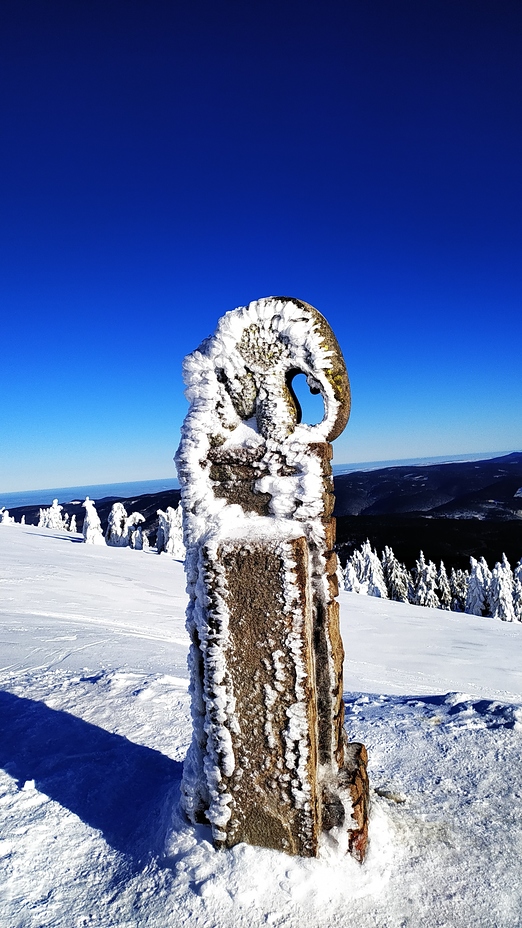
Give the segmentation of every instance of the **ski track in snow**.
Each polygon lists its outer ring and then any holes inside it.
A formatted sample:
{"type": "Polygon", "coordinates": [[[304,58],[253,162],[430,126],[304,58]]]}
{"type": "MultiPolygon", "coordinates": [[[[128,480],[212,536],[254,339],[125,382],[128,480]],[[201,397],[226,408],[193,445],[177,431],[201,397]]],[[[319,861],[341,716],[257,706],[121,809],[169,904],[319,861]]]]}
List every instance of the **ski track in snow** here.
{"type": "Polygon", "coordinates": [[[182,565],[166,557],[114,548],[88,548],[64,533],[0,525],[0,925],[4,928],[136,928],[270,926],[277,928],[472,928],[519,928],[522,924],[522,837],[520,752],[522,747],[522,626],[344,594],[340,598],[345,650],[346,725],[350,738],[368,746],[372,800],[369,854],[362,867],[350,858],[306,860],[243,845],[217,853],[209,843],[209,829],[187,825],[177,808],[182,763],[191,735],[184,624],[185,584],[182,565]]]}

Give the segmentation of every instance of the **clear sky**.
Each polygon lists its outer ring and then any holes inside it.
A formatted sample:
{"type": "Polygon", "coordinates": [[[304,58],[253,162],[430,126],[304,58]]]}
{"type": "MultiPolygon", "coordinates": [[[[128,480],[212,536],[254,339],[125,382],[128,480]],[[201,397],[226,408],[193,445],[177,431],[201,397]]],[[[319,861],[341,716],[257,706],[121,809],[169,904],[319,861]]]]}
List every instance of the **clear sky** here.
{"type": "Polygon", "coordinates": [[[345,355],[353,390],[353,418],[334,448],[337,462],[522,449],[522,5],[519,0],[188,0],[3,0],[0,7],[1,183],[0,491],[169,476],[186,406],[180,372],[182,357],[212,332],[221,313],[266,295],[292,295],[314,304],[329,319],[345,355]]]}

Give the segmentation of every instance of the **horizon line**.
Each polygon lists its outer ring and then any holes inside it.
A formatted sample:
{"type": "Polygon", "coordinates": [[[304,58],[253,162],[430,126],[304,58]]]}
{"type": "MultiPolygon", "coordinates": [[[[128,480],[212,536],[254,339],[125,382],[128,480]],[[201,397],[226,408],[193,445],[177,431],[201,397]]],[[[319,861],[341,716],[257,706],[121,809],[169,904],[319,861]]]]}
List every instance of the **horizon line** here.
{"type": "MultiPolygon", "coordinates": [[[[333,464],[333,468],[346,467],[357,469],[366,470],[405,465],[418,466],[426,466],[432,463],[464,463],[468,461],[486,460],[521,452],[512,451],[474,452],[458,454],[438,455],[392,459],[385,459],[369,461],[361,461],[341,462],[333,464]]],[[[23,488],[16,490],[0,491],[0,505],[2,496],[38,492],[47,493],[57,490],[69,491],[86,487],[93,488],[110,486],[111,484],[128,485],[128,484],[178,481],[177,475],[168,477],[142,478],[130,480],[108,480],[102,483],[85,483],[66,486],[23,488]]]]}

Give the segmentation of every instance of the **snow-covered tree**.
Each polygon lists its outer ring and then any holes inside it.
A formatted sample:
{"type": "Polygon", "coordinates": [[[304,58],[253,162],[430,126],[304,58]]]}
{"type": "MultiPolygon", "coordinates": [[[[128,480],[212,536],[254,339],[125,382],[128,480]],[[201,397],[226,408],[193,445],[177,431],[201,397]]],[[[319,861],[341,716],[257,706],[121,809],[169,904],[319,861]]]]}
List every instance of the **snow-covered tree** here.
{"type": "Polygon", "coordinates": [[[502,568],[510,584],[512,585],[514,580],[514,574],[510,564],[505,553],[503,553],[501,562],[502,568]]]}
{"type": "Polygon", "coordinates": [[[388,596],[392,600],[405,603],[408,603],[408,575],[405,567],[397,559],[391,547],[385,546],[382,556],[381,563],[388,596]]]}
{"type": "Polygon", "coordinates": [[[428,593],[427,577],[428,567],[422,549],[413,571],[413,598],[410,597],[410,602],[415,605],[425,606],[428,593]]]}
{"type": "MultiPolygon", "coordinates": [[[[347,565],[350,564],[351,568],[351,573],[350,582],[355,581],[352,585],[352,592],[367,593],[365,570],[365,561],[361,551],[358,549],[354,549],[347,565]]],[[[348,581],[345,572],[345,588],[348,589],[346,585],[348,581]]]]}
{"type": "Polygon", "coordinates": [[[497,562],[492,572],[489,595],[490,603],[491,617],[510,622],[515,621],[515,613],[513,601],[513,575],[508,561],[504,553],[502,562],[497,562]]]}
{"type": "Polygon", "coordinates": [[[468,576],[467,572],[460,569],[455,570],[453,567],[451,570],[449,581],[452,599],[451,606],[452,611],[459,612],[464,612],[465,608],[468,576]]]}
{"type": "Polygon", "coordinates": [[[21,517],[20,523],[21,525],[25,525],[26,523],[26,518],[24,513],[21,517]]]}
{"type": "Polygon", "coordinates": [[[514,580],[513,587],[513,608],[516,621],[522,622],[522,582],[518,577],[514,580]]]}
{"type": "Polygon", "coordinates": [[[63,507],[58,504],[58,499],[54,499],[51,506],[52,507],[40,509],[38,525],[39,528],[45,528],[57,530],[66,530],[68,518],[65,513],[65,520],[62,515],[63,507]]]}
{"type": "Polygon", "coordinates": [[[383,598],[388,598],[386,586],[380,561],[375,551],[372,551],[369,539],[362,546],[360,552],[354,552],[352,556],[351,561],[353,567],[360,587],[359,592],[368,595],[383,598]]]}
{"type": "Polygon", "coordinates": [[[440,603],[440,608],[444,610],[451,610],[452,595],[446,569],[443,561],[441,561],[437,577],[438,594],[440,603]]]}
{"type": "Polygon", "coordinates": [[[484,557],[481,557],[479,563],[480,564],[482,573],[484,590],[484,610],[483,615],[487,616],[491,616],[490,597],[490,590],[492,573],[484,557]]]}
{"type": "Polygon", "coordinates": [[[87,497],[82,505],[85,510],[85,515],[83,525],[83,535],[85,543],[96,545],[105,545],[105,540],[102,532],[100,520],[94,502],[87,497]]]}
{"type": "Polygon", "coordinates": [[[344,589],[349,592],[360,593],[361,591],[361,587],[352,559],[348,559],[344,573],[344,589]]]}
{"type": "Polygon", "coordinates": [[[143,537],[141,524],[145,522],[144,516],[138,512],[133,512],[126,520],[126,531],[130,547],[136,550],[143,550],[143,537]]]}
{"type": "Polygon", "coordinates": [[[519,580],[522,584],[522,558],[521,558],[518,563],[513,572],[513,575],[514,581],[519,580]]]}
{"type": "Polygon", "coordinates": [[[15,518],[10,515],[8,510],[3,507],[0,511],[0,523],[5,525],[10,524],[15,524],[15,518]]]}
{"type": "Polygon", "coordinates": [[[109,515],[105,538],[107,545],[117,547],[124,547],[129,546],[136,549],[141,550],[143,546],[143,542],[141,525],[145,520],[144,516],[138,512],[134,512],[129,515],[121,502],[115,502],[109,515]]]}
{"type": "Polygon", "coordinates": [[[177,508],[167,507],[166,512],[159,510],[157,512],[159,519],[156,548],[158,554],[165,552],[177,560],[185,560],[185,547],[183,541],[182,518],[183,513],[181,501],[177,508]]]}
{"type": "Polygon", "coordinates": [[[368,595],[386,599],[388,598],[388,594],[380,560],[376,552],[371,549],[369,540],[363,546],[363,554],[367,563],[366,575],[367,579],[367,587],[368,595]]]}
{"type": "Polygon", "coordinates": [[[437,595],[437,568],[433,561],[429,561],[426,566],[425,582],[426,590],[425,602],[424,605],[429,608],[440,608],[440,601],[437,595]]]}
{"type": "Polygon", "coordinates": [[[70,533],[76,533],[77,531],[76,520],[76,516],[73,514],[71,517],[68,529],[70,533]]]}
{"type": "Polygon", "coordinates": [[[431,560],[427,562],[422,551],[421,551],[413,572],[413,600],[414,604],[424,606],[430,608],[440,608],[440,601],[437,594],[438,584],[438,578],[436,565],[431,560]]]}
{"type": "Polygon", "coordinates": [[[129,545],[129,535],[127,527],[127,520],[128,516],[124,506],[121,502],[115,502],[113,505],[109,514],[107,528],[105,534],[105,540],[107,545],[117,547],[124,547],[129,545]]]}
{"type": "Polygon", "coordinates": [[[184,560],[186,555],[186,551],[183,539],[183,511],[181,501],[174,511],[173,524],[169,538],[168,553],[174,558],[178,560],[184,560]]]}
{"type": "Polygon", "coordinates": [[[339,557],[337,557],[337,564],[336,573],[338,584],[339,590],[344,590],[344,570],[340,561],[339,557]]]}
{"type": "Polygon", "coordinates": [[[482,562],[478,562],[475,558],[470,557],[470,562],[471,566],[469,580],[467,586],[465,609],[465,613],[481,616],[486,614],[486,610],[487,578],[484,577],[482,562]]]}

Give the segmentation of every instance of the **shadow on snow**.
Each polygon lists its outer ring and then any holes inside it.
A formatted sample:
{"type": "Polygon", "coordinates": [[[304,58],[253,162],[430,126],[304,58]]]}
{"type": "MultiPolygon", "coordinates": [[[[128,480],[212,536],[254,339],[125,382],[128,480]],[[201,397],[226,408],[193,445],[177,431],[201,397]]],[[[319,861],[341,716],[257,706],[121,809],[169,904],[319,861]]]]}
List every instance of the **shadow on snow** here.
{"type": "Polygon", "coordinates": [[[108,844],[132,858],[136,864],[142,863],[153,854],[161,854],[173,807],[177,806],[182,765],[153,749],[136,744],[124,737],[109,732],[63,711],[51,709],[41,702],[19,697],[7,692],[0,692],[0,766],[23,787],[25,782],[34,780],[37,789],[72,812],[88,825],[101,831],[108,844]]]}
{"type": "Polygon", "coordinates": [[[84,544],[85,542],[83,536],[78,534],[67,537],[66,534],[54,534],[52,535],[48,532],[35,532],[31,535],[39,537],[44,537],[47,539],[55,540],[70,543],[84,544]]]}

